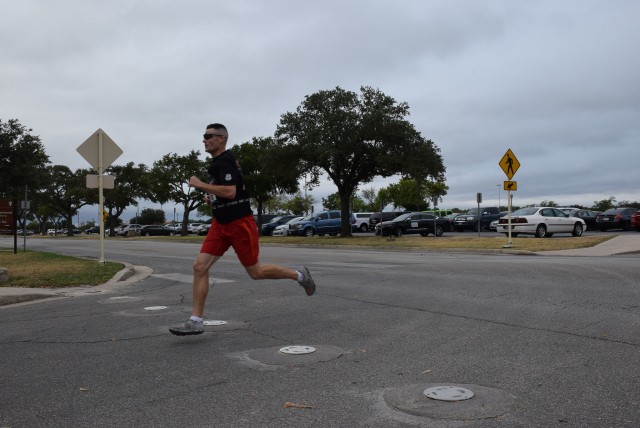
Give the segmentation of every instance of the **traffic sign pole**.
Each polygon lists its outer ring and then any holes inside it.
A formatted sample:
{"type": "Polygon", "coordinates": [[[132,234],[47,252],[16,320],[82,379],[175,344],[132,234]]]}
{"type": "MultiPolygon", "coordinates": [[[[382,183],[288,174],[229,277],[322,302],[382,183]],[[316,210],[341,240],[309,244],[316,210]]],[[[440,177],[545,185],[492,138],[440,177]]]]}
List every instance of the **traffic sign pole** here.
{"type": "Polygon", "coordinates": [[[103,195],[103,143],[102,132],[100,129],[98,132],[98,176],[99,198],[99,202],[100,236],[100,257],[97,263],[104,264],[106,263],[104,255],[104,228],[105,230],[104,219],[102,213],[104,208],[103,195]]]}
{"type": "Polygon", "coordinates": [[[104,169],[108,168],[123,152],[121,148],[101,129],[98,129],[82,144],[76,149],[77,151],[98,173],[100,232],[100,254],[99,263],[105,264],[104,249],[104,236],[105,222],[102,216],[104,209],[104,198],[103,194],[104,184],[104,169]]]}
{"type": "MultiPolygon", "coordinates": [[[[521,165],[514,153],[509,148],[507,151],[499,162],[499,165],[507,176],[509,180],[511,180],[521,165]]],[[[517,189],[517,183],[512,181],[503,183],[507,192],[508,204],[508,220],[507,224],[508,232],[508,243],[502,247],[504,248],[509,248],[513,247],[512,238],[512,219],[511,215],[512,209],[512,202],[511,191],[517,189]]]]}
{"type": "Polygon", "coordinates": [[[512,201],[511,195],[511,191],[509,190],[507,191],[508,205],[508,240],[507,244],[502,247],[507,248],[509,248],[513,246],[512,241],[512,233],[511,214],[512,210],[511,199],[512,201]]]}

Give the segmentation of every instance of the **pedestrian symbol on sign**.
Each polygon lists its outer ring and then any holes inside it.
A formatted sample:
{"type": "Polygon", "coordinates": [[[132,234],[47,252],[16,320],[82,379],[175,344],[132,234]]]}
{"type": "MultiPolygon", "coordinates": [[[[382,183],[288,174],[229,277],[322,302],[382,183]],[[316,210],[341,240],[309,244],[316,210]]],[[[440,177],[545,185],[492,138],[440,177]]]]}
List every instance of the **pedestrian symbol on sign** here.
{"type": "Polygon", "coordinates": [[[509,179],[510,181],[519,168],[520,164],[518,160],[511,150],[509,148],[499,163],[499,164],[509,179]]]}

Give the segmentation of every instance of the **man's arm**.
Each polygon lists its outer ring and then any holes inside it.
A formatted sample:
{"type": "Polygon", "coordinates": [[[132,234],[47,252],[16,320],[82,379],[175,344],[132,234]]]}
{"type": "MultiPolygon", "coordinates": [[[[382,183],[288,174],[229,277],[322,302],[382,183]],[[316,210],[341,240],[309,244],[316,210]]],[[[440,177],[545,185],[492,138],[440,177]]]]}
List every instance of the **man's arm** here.
{"type": "Polygon", "coordinates": [[[218,197],[227,199],[231,199],[235,198],[236,192],[236,185],[218,185],[206,183],[201,180],[196,176],[192,176],[189,180],[189,185],[205,192],[210,193],[218,197]]]}

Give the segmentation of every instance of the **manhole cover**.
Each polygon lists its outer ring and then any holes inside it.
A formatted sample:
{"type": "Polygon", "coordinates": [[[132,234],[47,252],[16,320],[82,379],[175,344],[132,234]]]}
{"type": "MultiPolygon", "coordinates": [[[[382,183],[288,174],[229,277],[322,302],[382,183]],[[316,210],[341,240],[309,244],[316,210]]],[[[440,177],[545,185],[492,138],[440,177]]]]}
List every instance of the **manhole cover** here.
{"type": "Polygon", "coordinates": [[[167,307],[165,306],[152,306],[148,307],[145,307],[144,310],[149,311],[155,311],[167,309],[167,307]]]}
{"type": "Polygon", "coordinates": [[[297,345],[295,346],[290,346],[284,347],[279,349],[279,352],[284,354],[293,355],[309,354],[315,352],[316,350],[317,349],[311,346],[303,346],[297,345]]]}
{"type": "Polygon", "coordinates": [[[506,414],[512,410],[515,404],[516,397],[503,390],[472,384],[456,384],[428,383],[411,385],[385,391],[383,397],[386,404],[392,408],[411,415],[433,418],[465,421],[476,420],[498,417],[506,414]]]}
{"type": "Polygon", "coordinates": [[[204,320],[203,323],[204,325],[209,326],[217,326],[226,325],[227,323],[227,321],[217,320],[204,320]]]}
{"type": "Polygon", "coordinates": [[[459,401],[468,400],[474,396],[474,392],[468,389],[457,386],[437,386],[435,387],[431,387],[424,390],[423,393],[426,397],[436,400],[443,401],[459,401]]]}

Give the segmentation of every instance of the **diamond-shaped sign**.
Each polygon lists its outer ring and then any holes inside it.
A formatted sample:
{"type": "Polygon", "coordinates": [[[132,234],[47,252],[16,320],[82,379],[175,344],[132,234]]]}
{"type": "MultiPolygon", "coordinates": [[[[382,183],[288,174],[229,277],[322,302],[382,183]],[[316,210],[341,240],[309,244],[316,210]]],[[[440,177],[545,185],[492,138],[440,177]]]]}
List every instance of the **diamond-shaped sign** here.
{"type": "Polygon", "coordinates": [[[103,170],[110,166],[123,152],[121,148],[100,128],[75,150],[96,170],[102,169],[103,170]],[[100,163],[100,145],[102,150],[102,158],[100,163]]]}
{"type": "Polygon", "coordinates": [[[500,161],[499,164],[502,169],[510,180],[511,180],[513,176],[519,168],[520,164],[518,160],[515,156],[511,149],[508,149],[507,151],[500,161]]]}

